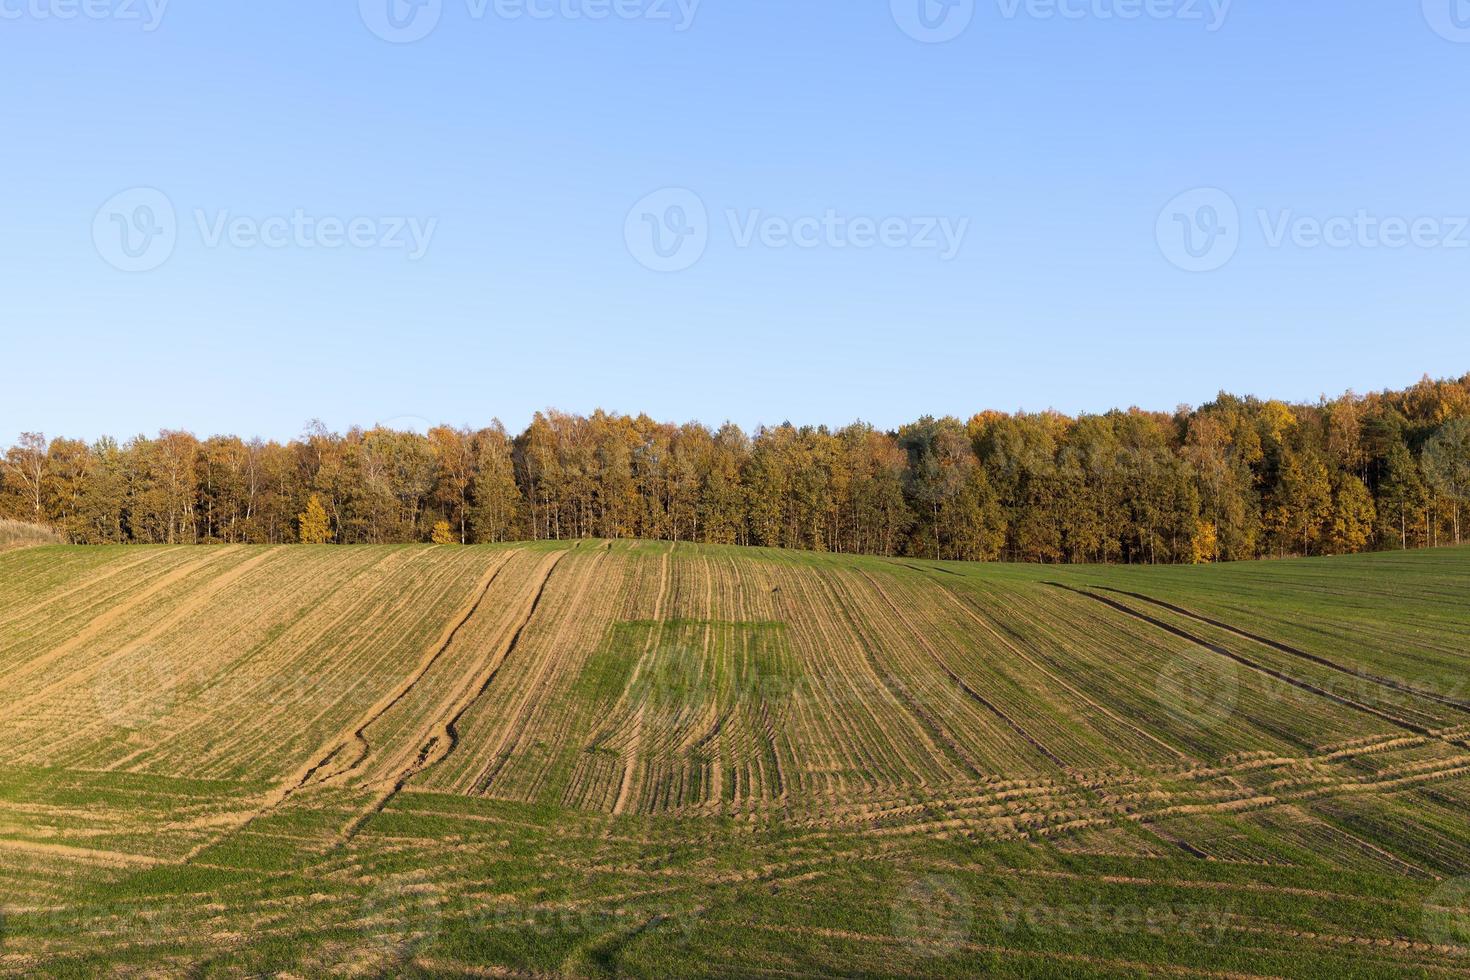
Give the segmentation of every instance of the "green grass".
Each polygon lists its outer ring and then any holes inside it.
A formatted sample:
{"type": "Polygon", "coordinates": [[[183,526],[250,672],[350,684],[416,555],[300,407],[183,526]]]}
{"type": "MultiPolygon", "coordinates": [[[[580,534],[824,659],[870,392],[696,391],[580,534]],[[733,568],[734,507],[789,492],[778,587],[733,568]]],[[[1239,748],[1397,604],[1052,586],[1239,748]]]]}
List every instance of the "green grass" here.
{"type": "Polygon", "coordinates": [[[587,542],[486,548],[282,549],[235,549],[196,569],[202,549],[24,549],[0,559],[0,830],[0,975],[128,975],[1007,976],[1127,977],[1149,972],[1345,977],[1464,974],[1470,962],[1470,549],[1194,568],[990,566],[680,545],[587,542]],[[153,662],[173,665],[167,696],[115,676],[153,662]],[[454,746],[440,763],[431,760],[452,722],[454,746]],[[506,562],[476,602],[475,585],[499,561],[506,562]],[[298,776],[316,762],[325,782],[298,776]]]}

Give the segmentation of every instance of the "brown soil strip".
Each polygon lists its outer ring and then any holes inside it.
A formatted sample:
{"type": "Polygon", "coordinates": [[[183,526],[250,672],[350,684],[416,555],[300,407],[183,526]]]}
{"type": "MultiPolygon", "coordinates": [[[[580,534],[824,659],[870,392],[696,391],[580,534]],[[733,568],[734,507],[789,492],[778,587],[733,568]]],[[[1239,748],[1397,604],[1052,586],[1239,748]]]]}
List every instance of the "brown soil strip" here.
{"type": "Polygon", "coordinates": [[[534,617],[554,571],[568,551],[561,551],[556,554],[543,575],[526,614],[504,649],[494,660],[494,664],[471,696],[465,699],[439,732],[431,736],[422,744],[417,759],[398,776],[387,790],[381,794],[367,810],[357,816],[344,828],[341,842],[349,841],[356,836],[371,818],[384,810],[411,778],[440,764],[459,747],[458,724],[490,687],[515,650],[526,628],[534,617]]]}
{"type": "Polygon", "coordinates": [[[54,595],[35,605],[26,607],[0,618],[0,625],[8,625],[15,621],[32,618],[42,611],[77,594],[94,590],[100,583],[109,580],[126,571],[130,571],[143,564],[153,561],[168,551],[161,550],[148,550],[140,557],[134,557],[130,560],[117,561],[104,566],[91,575],[84,578],[72,587],[54,595]]]}
{"type": "Polygon", "coordinates": [[[0,849],[67,858],[115,867],[150,867],[163,863],[160,859],[147,856],[46,843],[15,840],[0,839],[0,849]]]}
{"type": "Polygon", "coordinates": [[[483,967],[460,962],[420,956],[416,956],[413,961],[414,966],[436,975],[474,977],[489,980],[544,980],[557,975],[543,972],[517,970],[505,967],[483,967]]]}
{"type": "MultiPolygon", "coordinates": [[[[625,813],[634,793],[641,754],[646,705],[639,704],[628,726],[629,740],[623,747],[622,769],[612,811],[613,817],[625,813]]],[[[647,657],[657,649],[663,627],[662,613],[670,585],[669,565],[670,549],[661,555],[658,587],[652,617],[654,625],[644,649],[624,690],[622,699],[626,704],[627,692],[636,685],[647,657]]]]}
{"type": "MultiPolygon", "coordinates": [[[[265,796],[260,805],[241,820],[225,836],[243,831],[257,820],[278,808],[297,792],[311,783],[316,775],[335,760],[352,743],[367,749],[366,741],[361,734],[367,726],[404,697],[442,654],[458,632],[478,608],[496,577],[509,560],[508,554],[493,568],[487,571],[480,580],[481,587],[464,609],[446,628],[438,643],[430,647],[407,682],[383,698],[367,712],[364,720],[322,746],[312,757],[315,761],[303,767],[265,796]]],[[[203,842],[185,855],[181,863],[189,863],[221,839],[203,842]]],[[[366,758],[365,754],[350,766],[355,769],[366,758]]]]}
{"type": "Polygon", "coordinates": [[[645,707],[640,706],[633,717],[630,727],[630,738],[624,754],[624,766],[620,779],[618,792],[612,811],[615,816],[625,813],[633,792],[637,763],[640,756],[645,707]]]}
{"type": "MultiPolygon", "coordinates": [[[[201,568],[211,563],[218,555],[209,555],[188,563],[163,576],[153,583],[95,618],[66,641],[21,667],[8,672],[7,684],[12,690],[25,678],[42,670],[106,632],[125,616],[154,597],[176,585],[201,568]]],[[[15,705],[8,710],[17,717],[21,707],[15,705]]],[[[35,698],[27,698],[25,704],[35,698]]]]}
{"type": "Polygon", "coordinates": [[[323,770],[332,759],[346,750],[349,744],[356,744],[357,752],[353,761],[339,770],[314,779],[318,782],[343,776],[359,769],[372,751],[365,734],[366,729],[404,699],[408,695],[449,648],[458,634],[479,609],[500,574],[509,563],[510,552],[496,565],[487,571],[476,584],[470,603],[449,625],[434,646],[430,647],[413,672],[394,690],[369,709],[353,732],[345,739],[330,750],[313,769],[301,786],[311,783],[316,772],[323,770]]]}
{"type": "MultiPolygon", "coordinates": [[[[446,728],[450,742],[444,756],[447,757],[458,745],[457,723],[488,689],[498,675],[500,670],[516,650],[523,635],[539,607],[553,573],[562,558],[568,552],[562,552],[547,570],[539,585],[525,618],[518,627],[495,667],[471,700],[463,706],[446,728]]],[[[482,771],[473,783],[473,793],[480,796],[487,790],[511,758],[523,733],[522,729],[513,725],[496,749],[491,762],[482,771]]],[[[522,716],[518,711],[516,721],[522,716]]]]}
{"type": "MultiPolygon", "coordinates": [[[[17,717],[26,709],[59,691],[65,690],[96,675],[107,664],[153,641],[172,627],[204,609],[219,593],[276,555],[278,550],[272,548],[259,553],[202,585],[184,601],[171,609],[143,634],[112,653],[91,660],[84,667],[71,672],[23,699],[10,709],[17,717]]],[[[115,622],[117,616],[137,606],[137,601],[117,609],[93,622],[84,633],[89,640],[100,623],[105,628],[115,622]]],[[[59,650],[75,648],[75,640],[52,651],[48,658],[53,659],[59,650]]]]}

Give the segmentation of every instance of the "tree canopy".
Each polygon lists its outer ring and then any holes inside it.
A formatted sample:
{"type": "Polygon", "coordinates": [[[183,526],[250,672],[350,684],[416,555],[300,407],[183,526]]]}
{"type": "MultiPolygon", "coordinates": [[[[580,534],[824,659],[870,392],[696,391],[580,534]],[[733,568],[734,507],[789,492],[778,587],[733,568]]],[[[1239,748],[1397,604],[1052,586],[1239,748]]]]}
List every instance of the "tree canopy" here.
{"type": "Polygon", "coordinates": [[[538,538],[633,537],[945,559],[1057,562],[1198,562],[1434,545],[1461,540],[1462,510],[1470,501],[1470,380],[1423,381],[1407,390],[1338,397],[1302,405],[1223,394],[1205,406],[1163,413],[1129,409],[1072,418],[1056,413],[980,413],[967,420],[927,417],[889,432],[858,422],[836,430],[785,423],[746,434],[738,426],[658,423],[645,415],[540,413],[515,437],[497,422],[478,429],[441,426],[422,434],[379,427],[335,433],[316,422],[288,443],[174,432],[92,443],[25,432],[0,460],[0,516],[47,523],[75,543],[488,542],[538,538]]]}

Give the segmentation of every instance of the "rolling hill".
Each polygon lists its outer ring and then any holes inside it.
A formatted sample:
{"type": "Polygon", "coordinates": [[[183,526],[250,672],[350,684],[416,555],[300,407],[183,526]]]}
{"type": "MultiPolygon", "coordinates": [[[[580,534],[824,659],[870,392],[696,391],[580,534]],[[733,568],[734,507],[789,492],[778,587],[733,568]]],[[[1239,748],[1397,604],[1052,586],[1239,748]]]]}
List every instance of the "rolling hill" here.
{"type": "Polygon", "coordinates": [[[1470,549],[1207,567],[1072,567],[972,565],[643,542],[587,541],[486,547],[37,547],[0,556],[0,972],[33,974],[754,975],[1134,975],[1145,969],[1192,975],[1390,976],[1470,971],[1470,549]]]}

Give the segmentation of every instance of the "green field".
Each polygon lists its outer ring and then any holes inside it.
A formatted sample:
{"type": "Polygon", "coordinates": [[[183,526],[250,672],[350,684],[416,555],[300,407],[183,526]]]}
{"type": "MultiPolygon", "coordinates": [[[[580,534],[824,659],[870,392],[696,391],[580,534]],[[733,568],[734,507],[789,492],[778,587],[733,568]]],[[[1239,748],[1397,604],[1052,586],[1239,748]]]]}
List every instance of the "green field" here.
{"type": "Polygon", "coordinates": [[[0,973],[33,975],[1134,976],[1145,970],[1185,975],[1364,976],[1466,974],[1470,958],[1470,548],[1208,567],[996,566],[593,540],[490,547],[40,547],[0,553],[0,973]]]}

